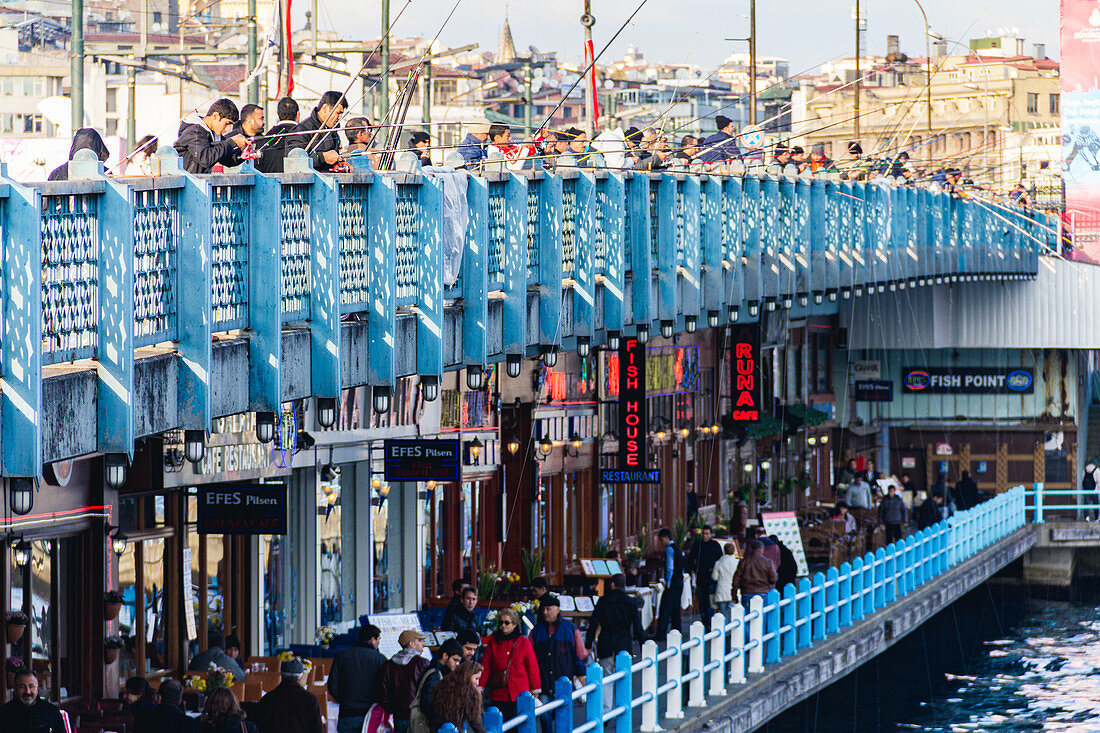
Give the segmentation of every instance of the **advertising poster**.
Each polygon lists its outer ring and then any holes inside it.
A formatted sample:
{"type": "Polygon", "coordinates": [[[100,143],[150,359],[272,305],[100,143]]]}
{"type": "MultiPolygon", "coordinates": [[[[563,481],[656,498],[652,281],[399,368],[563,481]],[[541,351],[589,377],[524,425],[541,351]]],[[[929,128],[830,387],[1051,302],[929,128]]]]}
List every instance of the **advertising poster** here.
{"type": "Polygon", "coordinates": [[[798,577],[808,576],[808,566],[796,514],[792,511],[784,511],[782,512],[762,512],[760,516],[768,536],[776,535],[780,541],[790,549],[795,558],[798,570],[798,577]]]}
{"type": "Polygon", "coordinates": [[[1077,224],[1074,239],[1076,258],[1100,264],[1100,242],[1093,236],[1080,236],[1083,222],[1097,222],[1100,218],[1100,80],[1100,4],[1095,0],[1061,0],[1061,93],[1060,106],[1063,146],[1063,180],[1065,188],[1066,210],[1077,224]]]}

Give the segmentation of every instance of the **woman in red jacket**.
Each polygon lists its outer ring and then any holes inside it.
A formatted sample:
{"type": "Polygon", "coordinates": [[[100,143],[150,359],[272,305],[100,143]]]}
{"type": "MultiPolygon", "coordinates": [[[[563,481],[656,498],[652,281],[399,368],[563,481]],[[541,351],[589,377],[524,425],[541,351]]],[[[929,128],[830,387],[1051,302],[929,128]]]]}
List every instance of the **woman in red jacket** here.
{"type": "Polygon", "coordinates": [[[521,692],[526,691],[537,697],[540,691],[541,685],[538,665],[532,644],[520,631],[518,614],[512,608],[499,611],[497,629],[488,639],[482,661],[484,668],[479,684],[485,688],[486,705],[498,707],[505,721],[516,716],[516,700],[521,692]]]}

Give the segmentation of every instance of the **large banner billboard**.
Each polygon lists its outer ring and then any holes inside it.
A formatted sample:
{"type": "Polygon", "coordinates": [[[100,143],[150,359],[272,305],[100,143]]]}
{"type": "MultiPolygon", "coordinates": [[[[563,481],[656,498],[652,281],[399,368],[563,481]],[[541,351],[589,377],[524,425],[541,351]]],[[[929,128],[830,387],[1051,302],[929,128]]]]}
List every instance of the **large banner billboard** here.
{"type": "MultiPolygon", "coordinates": [[[[1060,106],[1063,146],[1063,174],[1067,213],[1071,221],[1077,221],[1076,229],[1090,229],[1100,221],[1100,2],[1096,0],[1061,0],[1061,95],[1060,106]]],[[[1074,244],[1080,257],[1100,264],[1100,243],[1093,242],[1093,237],[1075,235],[1082,232],[1074,231],[1074,244]]]]}

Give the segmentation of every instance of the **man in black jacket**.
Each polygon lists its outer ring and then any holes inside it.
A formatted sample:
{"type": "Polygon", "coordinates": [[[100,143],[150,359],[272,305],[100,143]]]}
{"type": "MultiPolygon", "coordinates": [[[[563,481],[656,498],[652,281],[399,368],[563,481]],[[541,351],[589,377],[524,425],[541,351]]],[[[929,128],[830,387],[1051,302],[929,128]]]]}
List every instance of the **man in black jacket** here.
{"type": "Polygon", "coordinates": [[[182,685],[176,679],[166,678],[161,683],[158,690],[159,698],[159,703],[145,718],[139,718],[134,727],[134,733],[200,733],[200,726],[197,720],[186,715],[180,707],[183,693],[182,685]]]}
{"type": "Polygon", "coordinates": [[[178,138],[174,146],[183,162],[186,170],[191,173],[209,173],[215,165],[232,166],[240,164],[240,150],[246,146],[248,141],[242,134],[222,139],[237,121],[239,116],[237,107],[231,100],[222,98],[213,103],[204,117],[200,117],[196,114],[188,115],[180,125],[178,138]]]}
{"type": "Polygon", "coordinates": [[[257,148],[261,157],[255,163],[257,170],[266,173],[282,173],[286,152],[285,135],[292,132],[299,122],[299,105],[295,100],[288,96],[279,100],[276,110],[279,120],[265,135],[262,142],[258,143],[257,148]]]}
{"type": "Polygon", "coordinates": [[[435,731],[446,721],[437,711],[433,705],[432,696],[436,687],[444,676],[454,671],[463,660],[463,646],[454,638],[443,641],[439,648],[434,659],[421,676],[417,688],[417,696],[413,703],[416,710],[410,710],[413,721],[411,728],[415,729],[418,725],[415,721],[418,715],[422,715],[430,730],[435,731]]]}
{"type": "Polygon", "coordinates": [[[468,585],[462,589],[460,605],[449,604],[446,611],[440,628],[445,631],[461,632],[468,629],[477,631],[477,626],[474,614],[478,600],[478,595],[476,589],[468,585]]]}
{"type": "Polygon", "coordinates": [[[713,537],[711,527],[705,526],[700,529],[700,538],[690,546],[686,560],[686,566],[689,572],[695,573],[696,597],[700,614],[704,623],[709,626],[710,620],[713,615],[714,611],[710,604],[710,597],[714,590],[715,583],[712,579],[712,572],[715,565],[724,553],[721,546],[713,537]]]}
{"type": "Polygon", "coordinates": [[[287,152],[294,149],[304,149],[313,161],[314,169],[320,172],[328,172],[342,159],[339,153],[340,143],[338,133],[333,130],[338,124],[347,107],[346,99],[339,91],[327,91],[321,97],[318,105],[307,119],[296,126],[294,135],[286,138],[287,152]]]}
{"type": "Polygon", "coordinates": [[[943,518],[942,513],[943,495],[939,493],[932,493],[919,507],[917,518],[918,526],[918,531],[931,527],[940,522],[943,518]]]}
{"type": "Polygon", "coordinates": [[[36,675],[29,670],[25,669],[16,673],[14,699],[0,707],[0,731],[7,733],[66,733],[65,725],[58,706],[38,697],[38,684],[36,675]]]}
{"type": "Polygon", "coordinates": [[[337,729],[338,733],[349,731],[356,733],[362,729],[364,719],[370,707],[377,701],[375,693],[378,674],[386,659],[378,650],[381,631],[377,626],[369,624],[360,628],[357,643],[354,647],[342,650],[335,655],[327,682],[329,692],[340,707],[337,729]]]}
{"type": "Polygon", "coordinates": [[[670,630],[682,631],[681,608],[681,598],[683,590],[683,572],[684,566],[683,555],[673,540],[671,533],[667,528],[662,528],[658,533],[658,539],[665,560],[663,578],[666,587],[661,596],[656,631],[653,639],[659,642],[665,641],[670,630]]]}
{"type": "MultiPolygon", "coordinates": [[[[621,650],[632,655],[634,642],[644,643],[645,637],[639,609],[633,598],[625,592],[625,577],[621,574],[615,574],[609,580],[610,588],[597,602],[590,618],[585,640],[586,648],[595,648],[597,657],[605,675],[614,672],[615,658],[621,650]]],[[[604,685],[604,704],[608,706],[613,685],[604,685]]]]}

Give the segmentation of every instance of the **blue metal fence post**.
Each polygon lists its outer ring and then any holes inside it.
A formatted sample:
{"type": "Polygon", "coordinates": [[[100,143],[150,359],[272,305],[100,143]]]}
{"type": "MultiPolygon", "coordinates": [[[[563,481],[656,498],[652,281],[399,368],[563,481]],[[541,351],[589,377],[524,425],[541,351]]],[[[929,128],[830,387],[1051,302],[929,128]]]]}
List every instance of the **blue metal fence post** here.
{"type": "MultiPolygon", "coordinates": [[[[163,147],[156,153],[161,175],[182,177],[183,182],[176,199],[179,227],[176,251],[176,302],[178,371],[177,384],[177,410],[180,428],[209,430],[212,422],[211,391],[212,350],[211,223],[212,212],[209,184],[185,173],[175,148],[163,147]]],[[[252,364],[257,360],[251,352],[257,341],[263,342],[263,335],[257,333],[250,314],[250,372],[249,410],[278,412],[278,401],[271,406],[253,406],[254,389],[267,385],[266,380],[274,379],[275,385],[279,384],[278,357],[273,368],[265,361],[262,366],[252,364]]],[[[264,242],[272,250],[278,247],[278,219],[268,216],[276,228],[272,243],[264,242]]],[[[278,207],[278,182],[274,183],[274,209],[278,207]]],[[[274,315],[275,333],[279,333],[277,305],[274,315]]],[[[281,353],[277,344],[275,354],[281,353]]]]}
{"type": "MultiPolygon", "coordinates": [[[[339,194],[337,181],[331,176],[315,173],[310,190],[311,261],[310,282],[310,356],[312,393],[315,397],[333,398],[339,402],[342,392],[340,350],[341,342],[340,325],[341,309],[340,286],[339,194]]],[[[260,210],[259,216],[271,214],[260,210]]]]}
{"type": "Polygon", "coordinates": [[[723,280],[724,272],[722,264],[723,226],[722,216],[723,202],[722,185],[718,178],[708,178],[701,183],[700,240],[702,249],[701,286],[702,293],[700,317],[708,316],[712,312],[719,313],[719,323],[723,322],[723,280]]]}
{"type": "MultiPolygon", "coordinates": [[[[741,267],[742,293],[750,309],[759,306],[763,299],[761,269],[761,181],[758,176],[748,175],[743,179],[741,202],[741,223],[742,263],[741,267]]],[[[755,321],[757,316],[750,311],[748,321],[755,321]]]]}
{"type": "Polygon", "coordinates": [[[650,181],[647,175],[637,173],[628,178],[626,184],[626,209],[625,220],[631,224],[624,232],[626,265],[631,275],[630,317],[626,320],[648,331],[656,314],[651,283],[651,271],[656,264],[652,257],[650,221],[651,217],[649,191],[650,181]]]}
{"type": "Polygon", "coordinates": [[[779,591],[773,588],[768,593],[765,599],[764,620],[764,634],[767,638],[764,644],[765,663],[771,663],[778,662],[780,658],[780,596],[779,591]]]}
{"type": "Polygon", "coordinates": [[[555,733],[571,733],[573,729],[573,704],[572,700],[573,684],[568,678],[561,677],[554,681],[554,699],[564,701],[563,705],[552,711],[555,733]]]}
{"type": "Polygon", "coordinates": [[[489,209],[488,187],[484,178],[468,176],[466,195],[468,219],[461,265],[461,290],[463,301],[461,329],[462,349],[461,359],[464,364],[484,368],[487,362],[488,289],[489,209]]]}
{"type": "Polygon", "coordinates": [[[501,351],[508,357],[522,361],[525,356],[527,337],[527,282],[528,192],[526,179],[515,174],[508,174],[504,182],[505,212],[504,247],[502,269],[503,290],[502,313],[502,336],[501,351]]]}
{"type": "Polygon", "coordinates": [[[817,600],[817,586],[812,592],[809,578],[804,577],[798,580],[796,603],[796,619],[798,626],[796,635],[798,648],[805,648],[811,646],[812,627],[817,626],[817,621],[812,614],[812,610],[817,600]]]}
{"type": "Polygon", "coordinates": [[[575,195],[573,229],[574,255],[572,278],[572,318],[573,334],[577,339],[586,338],[591,342],[595,332],[595,301],[594,262],[596,215],[596,182],[591,173],[580,171],[575,182],[575,195]]]}
{"type": "Polygon", "coordinates": [[[586,703],[586,722],[597,724],[595,730],[599,731],[602,727],[604,693],[603,670],[599,664],[592,663],[586,667],[586,684],[594,685],[595,689],[587,694],[586,703]]]}
{"type": "Polygon", "coordinates": [[[624,675],[614,682],[614,706],[626,708],[616,717],[614,727],[615,733],[632,733],[633,727],[633,709],[631,704],[633,695],[632,676],[632,657],[627,651],[621,651],[616,655],[615,662],[616,672],[624,675]]]}
{"type": "Polygon", "coordinates": [[[0,297],[0,397],[0,468],[6,476],[38,477],[42,471],[41,409],[42,289],[41,197],[37,190],[6,180],[6,166],[0,163],[0,178],[8,193],[6,202],[0,210],[0,273],[2,277],[0,297]]]}
{"type": "Polygon", "coordinates": [[[657,304],[658,319],[662,322],[674,322],[677,312],[676,231],[676,199],[677,181],[672,175],[663,174],[651,180],[650,185],[656,187],[654,206],[650,212],[655,222],[656,241],[651,243],[655,252],[657,304]]]}
{"type": "Polygon", "coordinates": [[[811,626],[813,640],[819,640],[824,639],[826,632],[826,619],[827,615],[826,608],[827,601],[826,596],[826,577],[818,571],[813,577],[813,585],[811,611],[814,615],[811,626]]]}
{"type": "Polygon", "coordinates": [[[1032,485],[1033,490],[1034,508],[1034,512],[1033,523],[1044,523],[1043,508],[1043,490],[1044,486],[1043,482],[1037,482],[1032,485]]]}
{"type": "Polygon", "coordinates": [[[392,178],[377,175],[368,189],[368,215],[370,219],[368,233],[370,307],[368,311],[368,385],[377,390],[390,391],[395,384],[396,289],[396,186],[392,178]]]}
{"type": "Polygon", "coordinates": [[[502,733],[503,725],[503,716],[499,709],[494,706],[490,706],[486,711],[483,717],[483,723],[487,733],[502,733]]]}
{"type": "Polygon", "coordinates": [[[886,554],[885,549],[880,547],[875,551],[873,563],[874,570],[873,575],[874,581],[873,604],[874,609],[882,608],[885,604],[886,566],[886,554]]]}
{"type": "Polygon", "coordinates": [[[875,599],[874,595],[875,589],[875,557],[871,552],[867,552],[864,557],[862,586],[863,596],[862,595],[864,615],[871,615],[875,609],[875,599]]]}
{"type": "Polygon", "coordinates": [[[538,733],[538,723],[535,716],[535,706],[536,702],[534,696],[528,691],[524,690],[516,698],[517,717],[522,717],[522,720],[515,730],[519,733],[538,733]]]}
{"type": "Polygon", "coordinates": [[[538,291],[537,345],[541,348],[560,348],[562,336],[561,319],[562,295],[562,229],[563,189],[561,176],[548,175],[538,182],[538,216],[535,224],[538,228],[538,241],[539,251],[537,293],[538,291]]]}
{"type": "Polygon", "coordinates": [[[841,625],[847,625],[862,620],[864,613],[863,593],[865,588],[864,583],[864,559],[861,557],[855,557],[851,563],[851,582],[848,605],[850,609],[850,623],[841,625]]]}
{"type": "Polygon", "coordinates": [[[424,178],[419,188],[419,243],[416,292],[417,315],[416,330],[416,356],[417,372],[420,377],[434,376],[441,380],[443,375],[443,322],[444,314],[443,291],[443,182],[435,178],[424,178]]]}
{"type": "Polygon", "coordinates": [[[682,214],[682,225],[677,246],[682,252],[682,256],[677,263],[678,276],[676,280],[678,295],[678,312],[684,319],[685,325],[689,317],[697,322],[700,317],[702,298],[702,254],[700,246],[700,230],[702,226],[702,205],[700,179],[696,177],[688,177],[679,183],[682,214]]]}
{"type": "Polygon", "coordinates": [[[730,177],[723,181],[720,206],[723,283],[722,289],[727,318],[731,323],[739,318],[744,297],[744,282],[742,264],[743,240],[742,242],[743,220],[742,202],[743,194],[742,178],[730,177]]]}
{"type": "Polygon", "coordinates": [[[840,609],[840,573],[844,572],[842,564],[840,571],[835,567],[829,567],[826,573],[825,614],[825,634],[835,634],[839,629],[840,609]]]}
{"type": "Polygon", "coordinates": [[[884,575],[886,581],[884,592],[884,604],[888,604],[896,600],[898,593],[898,588],[897,569],[899,549],[903,546],[899,543],[889,543],[886,549],[886,561],[884,575]]]}
{"type": "Polygon", "coordinates": [[[624,323],[624,281],[627,259],[624,237],[625,223],[625,187],[622,175],[618,173],[609,173],[606,179],[598,182],[597,204],[601,211],[600,219],[604,244],[604,265],[601,272],[597,266],[595,281],[602,286],[602,326],[608,332],[622,333],[624,323]]]}
{"type": "Polygon", "coordinates": [[[95,358],[99,379],[97,399],[98,450],[103,453],[118,453],[132,456],[134,448],[133,383],[134,371],[134,208],[128,187],[105,177],[102,164],[91,151],[79,151],[69,165],[70,180],[99,179],[106,183],[98,207],[98,309],[95,358]]]}

